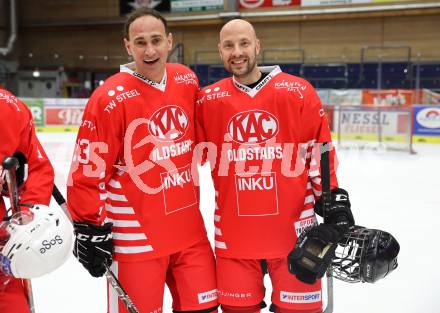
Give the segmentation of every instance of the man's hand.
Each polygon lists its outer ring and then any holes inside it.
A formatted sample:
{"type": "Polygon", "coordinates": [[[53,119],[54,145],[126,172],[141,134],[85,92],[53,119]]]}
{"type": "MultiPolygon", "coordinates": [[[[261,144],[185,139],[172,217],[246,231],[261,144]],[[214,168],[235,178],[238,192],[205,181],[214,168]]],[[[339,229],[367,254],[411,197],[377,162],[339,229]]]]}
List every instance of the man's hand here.
{"type": "MultiPolygon", "coordinates": [[[[15,157],[18,161],[18,168],[15,169],[17,186],[20,190],[25,183],[27,179],[28,175],[28,161],[25,155],[18,151],[14,153],[13,157],[15,157]]],[[[2,187],[1,194],[1,195],[5,196],[9,196],[8,189],[6,181],[3,177],[0,177],[0,183],[2,187]]],[[[3,170],[0,163],[0,174],[3,170]]]]}
{"type": "Polygon", "coordinates": [[[337,243],[342,239],[343,234],[337,225],[327,224],[321,224],[305,230],[298,239],[294,249],[288,256],[288,260],[289,272],[295,275],[298,280],[308,284],[314,284],[318,279],[323,277],[327,269],[335,255],[335,251],[337,247],[337,243]]]}
{"type": "Polygon", "coordinates": [[[112,223],[107,223],[101,226],[82,222],[74,222],[74,230],[76,238],[73,252],[79,261],[89,272],[93,277],[101,277],[106,271],[104,264],[111,265],[114,248],[112,240],[112,230],[111,232],[112,223]]]}
{"type": "Polygon", "coordinates": [[[341,232],[346,233],[349,229],[349,228],[355,224],[354,218],[351,209],[351,205],[349,200],[349,196],[347,191],[341,188],[336,188],[331,191],[331,204],[329,208],[326,212],[323,212],[323,208],[322,197],[317,201],[314,208],[316,213],[322,217],[324,217],[324,224],[334,224],[340,228],[341,232]]]}

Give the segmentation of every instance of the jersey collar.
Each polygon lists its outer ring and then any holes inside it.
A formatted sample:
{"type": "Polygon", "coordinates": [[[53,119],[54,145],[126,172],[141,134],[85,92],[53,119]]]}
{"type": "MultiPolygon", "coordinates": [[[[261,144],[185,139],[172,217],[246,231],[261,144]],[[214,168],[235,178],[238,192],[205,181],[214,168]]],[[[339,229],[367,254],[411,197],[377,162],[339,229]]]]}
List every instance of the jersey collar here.
{"type": "Polygon", "coordinates": [[[246,93],[247,94],[252,98],[274,77],[281,72],[282,72],[279,66],[275,65],[276,66],[264,66],[258,67],[261,72],[265,73],[269,73],[262,81],[253,88],[249,88],[248,86],[242,84],[235,79],[235,76],[232,77],[233,82],[235,87],[239,90],[246,93]]]}
{"type": "Polygon", "coordinates": [[[149,79],[138,73],[134,71],[135,66],[134,61],[130,63],[124,64],[120,66],[120,72],[123,72],[128,73],[146,83],[152,87],[164,92],[166,87],[167,75],[166,69],[163,77],[161,81],[161,82],[158,83],[149,79]]]}

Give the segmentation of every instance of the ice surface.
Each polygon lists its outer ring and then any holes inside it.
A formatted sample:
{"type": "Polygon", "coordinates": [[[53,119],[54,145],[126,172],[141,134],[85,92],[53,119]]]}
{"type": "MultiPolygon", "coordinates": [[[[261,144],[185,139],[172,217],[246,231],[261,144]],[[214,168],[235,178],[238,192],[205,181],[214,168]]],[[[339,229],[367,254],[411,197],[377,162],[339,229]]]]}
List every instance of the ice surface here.
{"type": "MultiPolygon", "coordinates": [[[[397,238],[401,246],[398,269],[389,276],[375,284],[350,284],[334,280],[334,313],[387,313],[391,312],[408,313],[422,312],[427,313],[440,313],[440,272],[438,268],[440,253],[437,246],[440,239],[440,145],[415,145],[416,155],[411,155],[400,152],[381,152],[344,150],[339,153],[340,164],[338,174],[340,186],[349,191],[357,224],[372,228],[377,228],[389,231],[397,238]]],[[[32,280],[37,313],[106,313],[106,282],[104,278],[96,279],[91,277],[72,256],[61,268],[52,273],[41,278],[32,280]]],[[[55,168],[56,183],[64,195],[70,161],[74,147],[75,133],[40,133],[39,136],[55,168]]],[[[202,173],[201,206],[211,241],[213,237],[214,192],[209,177],[209,168],[204,168],[202,173]]],[[[167,290],[164,300],[164,313],[171,312],[171,298],[167,290]]],[[[266,302],[270,303],[270,282],[266,276],[266,302]]]]}

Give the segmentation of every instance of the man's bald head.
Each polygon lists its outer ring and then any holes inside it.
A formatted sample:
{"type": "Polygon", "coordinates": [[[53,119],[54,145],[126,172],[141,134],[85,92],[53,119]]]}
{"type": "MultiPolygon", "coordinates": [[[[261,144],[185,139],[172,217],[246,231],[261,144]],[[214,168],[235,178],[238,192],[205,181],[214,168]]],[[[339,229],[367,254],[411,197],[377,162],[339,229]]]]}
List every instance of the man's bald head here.
{"type": "Polygon", "coordinates": [[[220,56],[223,61],[225,68],[243,83],[252,83],[257,80],[262,75],[257,67],[257,57],[260,51],[260,43],[256,36],[254,27],[247,21],[240,19],[234,19],[225,24],[220,31],[220,41],[218,45],[220,56]]]}
{"type": "Polygon", "coordinates": [[[238,33],[247,35],[253,39],[255,40],[257,39],[255,30],[253,26],[248,22],[244,20],[240,19],[235,19],[226,23],[222,28],[220,32],[220,43],[224,37],[232,33],[238,33]]]}

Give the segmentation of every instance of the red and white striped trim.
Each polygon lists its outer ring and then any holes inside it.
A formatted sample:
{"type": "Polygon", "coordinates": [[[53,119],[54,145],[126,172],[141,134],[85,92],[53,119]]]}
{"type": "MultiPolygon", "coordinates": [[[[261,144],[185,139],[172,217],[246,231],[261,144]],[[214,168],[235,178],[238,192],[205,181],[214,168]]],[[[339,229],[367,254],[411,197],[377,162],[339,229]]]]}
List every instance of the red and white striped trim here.
{"type": "Polygon", "coordinates": [[[113,227],[140,227],[140,223],[138,221],[134,220],[116,220],[111,218],[107,218],[107,221],[113,223],[113,227]]]}
{"type": "Polygon", "coordinates": [[[222,233],[220,228],[216,227],[215,228],[215,234],[219,236],[222,236],[222,233]]]}
{"type": "Polygon", "coordinates": [[[111,179],[108,184],[110,186],[117,189],[123,188],[122,187],[119,181],[117,181],[113,179],[111,179]]]}
{"type": "Polygon", "coordinates": [[[133,254],[145,252],[149,252],[153,251],[153,247],[151,245],[137,246],[128,246],[130,247],[122,246],[116,246],[115,244],[115,251],[116,253],[127,254],[133,254]]]}
{"type": "Polygon", "coordinates": [[[226,243],[224,242],[219,241],[215,240],[215,247],[221,249],[227,249],[226,243]]]}
{"type": "Polygon", "coordinates": [[[313,208],[311,209],[303,210],[301,213],[299,218],[302,219],[309,217],[314,216],[315,213],[313,208]]]}
{"type": "Polygon", "coordinates": [[[113,206],[107,203],[105,205],[106,211],[117,214],[135,214],[134,209],[131,207],[125,207],[117,206],[113,206]]]}
{"type": "Polygon", "coordinates": [[[121,194],[116,194],[111,192],[107,192],[108,198],[115,201],[128,202],[127,197],[126,199],[125,195],[121,194]]]}
{"type": "Polygon", "coordinates": [[[136,240],[146,240],[147,238],[145,234],[143,233],[127,233],[113,232],[112,235],[113,239],[118,240],[129,240],[127,241],[136,240]]]}

